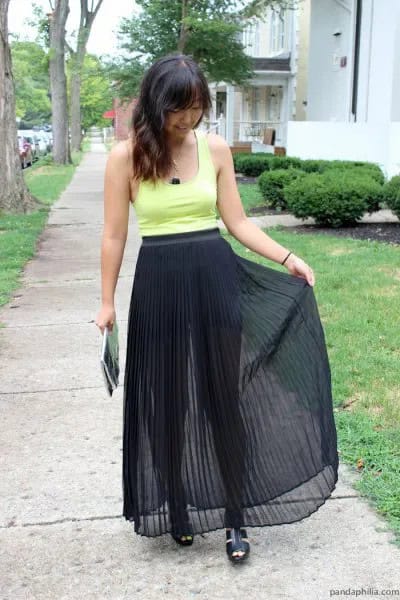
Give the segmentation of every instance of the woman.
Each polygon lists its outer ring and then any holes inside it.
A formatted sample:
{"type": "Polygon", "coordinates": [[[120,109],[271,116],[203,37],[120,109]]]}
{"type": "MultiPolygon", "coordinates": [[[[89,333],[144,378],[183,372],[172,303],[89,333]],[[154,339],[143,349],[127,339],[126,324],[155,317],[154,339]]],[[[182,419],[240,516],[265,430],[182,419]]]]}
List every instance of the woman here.
{"type": "Polygon", "coordinates": [[[289,249],[276,242],[246,218],[237,189],[230,147],[220,135],[199,131],[198,126],[212,105],[206,79],[190,55],[172,54],[157,60],[145,73],[133,115],[131,140],[118,143],[109,154],[105,173],[104,226],[102,245],[102,305],[95,321],[101,331],[115,322],[114,294],[126,241],[130,201],[135,210],[142,239],[137,261],[130,301],[124,383],[123,480],[124,501],[123,514],[138,534],[153,537],[169,532],[180,545],[191,545],[195,534],[225,528],[227,556],[235,563],[247,558],[251,547],[244,528],[295,522],[318,510],[336,486],[338,462],[329,365],[323,331],[313,291],[315,279],[312,269],[289,249]],[[249,249],[287,268],[288,274],[237,256],[218,230],[216,206],[230,234],[249,249]]]}

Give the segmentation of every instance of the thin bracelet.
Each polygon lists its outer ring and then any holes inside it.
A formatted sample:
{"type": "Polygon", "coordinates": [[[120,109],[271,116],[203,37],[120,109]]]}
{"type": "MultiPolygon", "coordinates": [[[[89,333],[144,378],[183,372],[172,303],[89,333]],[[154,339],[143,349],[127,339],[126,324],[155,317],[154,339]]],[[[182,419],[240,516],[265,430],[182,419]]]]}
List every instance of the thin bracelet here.
{"type": "Polygon", "coordinates": [[[287,256],[285,258],[281,263],[283,266],[284,264],[289,256],[291,256],[289,255],[293,253],[291,252],[289,252],[287,256]]]}

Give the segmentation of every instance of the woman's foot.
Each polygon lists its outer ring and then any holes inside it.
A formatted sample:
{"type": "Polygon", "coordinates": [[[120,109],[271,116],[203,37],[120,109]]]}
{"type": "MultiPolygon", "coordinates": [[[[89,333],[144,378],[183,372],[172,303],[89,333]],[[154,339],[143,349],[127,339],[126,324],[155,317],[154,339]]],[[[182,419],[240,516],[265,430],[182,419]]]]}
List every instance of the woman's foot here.
{"type": "Polygon", "coordinates": [[[173,538],[178,544],[186,546],[194,544],[193,543],[193,535],[179,535],[171,534],[173,538]]]}
{"type": "Polygon", "coordinates": [[[226,528],[226,551],[230,560],[234,562],[238,562],[243,560],[248,557],[250,550],[250,546],[246,531],[244,528],[226,528]]]}
{"type": "Polygon", "coordinates": [[[193,544],[194,535],[193,530],[192,524],[187,520],[184,526],[179,528],[180,532],[178,534],[178,528],[174,526],[172,531],[171,535],[176,542],[181,545],[187,546],[193,544]]]}

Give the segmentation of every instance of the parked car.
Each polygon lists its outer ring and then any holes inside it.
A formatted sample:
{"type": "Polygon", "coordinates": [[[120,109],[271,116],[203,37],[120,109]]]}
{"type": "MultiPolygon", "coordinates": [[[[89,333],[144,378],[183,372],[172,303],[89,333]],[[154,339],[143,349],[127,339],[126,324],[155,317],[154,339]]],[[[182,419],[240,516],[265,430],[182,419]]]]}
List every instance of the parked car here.
{"type": "Polygon", "coordinates": [[[41,130],[40,133],[44,140],[45,140],[47,147],[47,151],[50,152],[51,152],[53,145],[52,131],[41,130]]]}
{"type": "Polygon", "coordinates": [[[24,136],[31,145],[33,157],[34,161],[48,153],[47,142],[41,135],[41,132],[33,130],[18,130],[18,135],[24,136]]]}
{"type": "Polygon", "coordinates": [[[41,134],[41,132],[34,132],[33,138],[35,143],[36,148],[38,157],[40,157],[46,155],[48,151],[47,141],[41,134]]]}
{"type": "Polygon", "coordinates": [[[18,135],[18,141],[20,161],[22,170],[28,166],[31,166],[33,162],[32,149],[30,144],[25,137],[18,135]]]}

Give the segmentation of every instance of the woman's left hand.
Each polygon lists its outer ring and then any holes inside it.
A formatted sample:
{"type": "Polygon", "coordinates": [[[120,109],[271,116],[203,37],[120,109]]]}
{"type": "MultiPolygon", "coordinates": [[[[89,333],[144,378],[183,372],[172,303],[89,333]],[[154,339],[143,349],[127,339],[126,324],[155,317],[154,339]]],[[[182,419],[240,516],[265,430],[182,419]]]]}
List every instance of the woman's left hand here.
{"type": "Polygon", "coordinates": [[[314,286],[315,282],[315,277],[312,269],[300,258],[293,254],[291,254],[287,260],[284,265],[292,275],[304,278],[310,286],[314,286]]]}

